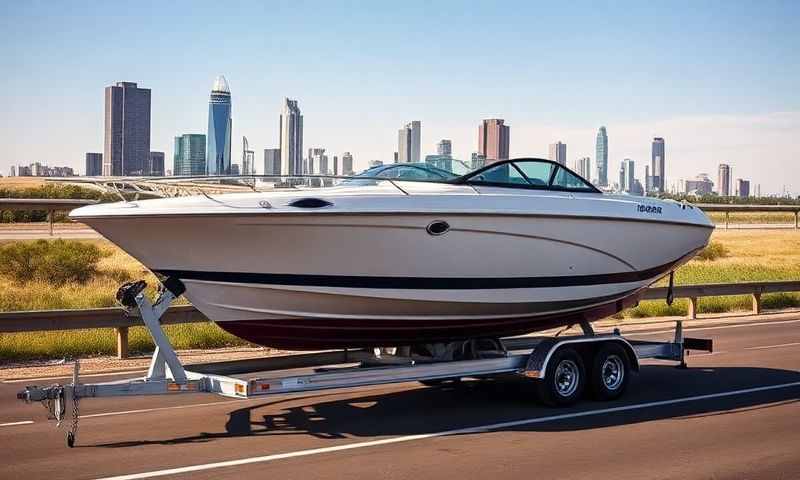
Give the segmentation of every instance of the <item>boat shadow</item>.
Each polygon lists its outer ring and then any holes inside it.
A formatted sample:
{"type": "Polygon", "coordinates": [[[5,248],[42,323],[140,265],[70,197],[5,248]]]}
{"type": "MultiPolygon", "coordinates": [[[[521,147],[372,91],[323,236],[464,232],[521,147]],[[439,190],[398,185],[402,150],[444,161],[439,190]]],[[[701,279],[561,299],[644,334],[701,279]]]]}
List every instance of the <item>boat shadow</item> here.
{"type": "Polygon", "coordinates": [[[96,444],[90,446],[114,448],[154,445],[169,445],[208,442],[232,437],[306,435],[321,439],[367,438],[425,434],[510,422],[491,431],[525,431],[538,432],[575,431],[619,426],[670,419],[684,421],[699,417],[737,414],[741,412],[774,407],[800,401],[800,385],[758,390],[750,389],[800,382],[800,372],[780,369],[745,367],[690,368],[686,371],[663,365],[644,365],[641,375],[635,375],[623,399],[607,402],[583,401],[569,408],[550,408],[537,403],[531,382],[518,378],[463,382],[459,384],[430,387],[412,383],[381,388],[382,392],[368,391],[355,397],[352,392],[330,392],[302,397],[288,397],[248,405],[231,411],[224,431],[199,433],[195,435],[169,439],[132,441],[96,444]],[[699,396],[703,397],[688,401],[671,401],[699,396]],[[739,392],[727,395],[718,395],[723,392],[739,392]]]}

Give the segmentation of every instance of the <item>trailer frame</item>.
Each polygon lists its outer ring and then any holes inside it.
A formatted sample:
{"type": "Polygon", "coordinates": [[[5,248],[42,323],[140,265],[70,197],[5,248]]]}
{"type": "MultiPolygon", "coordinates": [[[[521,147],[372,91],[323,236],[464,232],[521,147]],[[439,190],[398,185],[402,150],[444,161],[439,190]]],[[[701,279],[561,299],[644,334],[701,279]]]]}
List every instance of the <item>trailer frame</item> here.
{"type": "Polygon", "coordinates": [[[98,383],[80,383],[79,362],[75,361],[72,382],[66,385],[28,386],[17,394],[18,399],[28,402],[42,402],[48,409],[50,416],[60,426],[67,417],[66,410],[71,410],[71,426],[66,436],[67,446],[74,447],[79,419],[79,401],[86,398],[121,396],[175,394],[204,392],[242,399],[272,395],[417,381],[428,384],[452,379],[494,377],[500,375],[518,375],[546,383],[554,367],[551,362],[557,352],[575,348],[594,349],[611,344],[618,345],[626,352],[630,373],[639,372],[639,359],[654,359],[676,361],[681,368],[687,368],[685,358],[687,350],[713,351],[711,340],[684,338],[681,320],[677,320],[673,340],[667,342],[634,340],[623,337],[617,328],[611,334],[596,334],[588,323],[581,324],[584,335],[515,337],[497,340],[498,349],[477,353],[477,358],[463,359],[437,359],[409,354],[387,354],[386,349],[344,351],[345,364],[332,365],[321,357],[319,364],[309,363],[307,354],[292,355],[280,358],[283,369],[289,370],[294,356],[301,361],[299,366],[328,366],[307,374],[283,373],[279,369],[267,377],[239,378],[233,376],[189,371],[185,369],[163,331],[159,320],[172,302],[182,291],[166,285],[153,303],[144,293],[145,283],[140,281],[127,284],[120,288],[117,297],[131,315],[140,315],[156,346],[146,375],[140,378],[98,383]]]}

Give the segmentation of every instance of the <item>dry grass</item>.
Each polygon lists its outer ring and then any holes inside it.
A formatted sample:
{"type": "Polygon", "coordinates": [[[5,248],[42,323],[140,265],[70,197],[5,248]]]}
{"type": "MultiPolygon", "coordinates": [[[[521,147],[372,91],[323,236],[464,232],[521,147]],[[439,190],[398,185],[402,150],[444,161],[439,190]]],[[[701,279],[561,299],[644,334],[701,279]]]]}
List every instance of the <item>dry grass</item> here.
{"type": "Polygon", "coordinates": [[[0,179],[0,189],[5,188],[15,189],[20,188],[36,188],[45,185],[45,180],[40,177],[4,177],[0,179]]]}
{"type": "MultiPolygon", "coordinates": [[[[800,230],[716,230],[712,237],[712,245],[718,245],[715,249],[721,249],[726,254],[707,260],[693,260],[675,272],[675,285],[759,281],[800,280],[800,230]]],[[[749,296],[705,297],[699,301],[698,313],[713,313],[749,310],[752,305],[749,296]]],[[[637,307],[624,312],[622,316],[643,317],[677,315],[686,315],[688,308],[688,300],[677,300],[670,308],[662,301],[651,301],[643,302],[637,307]]],[[[763,299],[764,308],[784,308],[800,306],[800,294],[792,293],[764,295],[763,299]]],[[[666,279],[662,279],[658,284],[666,286],[666,279]]]]}
{"type": "MultiPolygon", "coordinates": [[[[729,215],[729,224],[794,224],[795,220],[794,214],[790,212],[731,212],[729,215]]],[[[725,225],[725,212],[707,212],[709,218],[717,225],[725,225]]]]}

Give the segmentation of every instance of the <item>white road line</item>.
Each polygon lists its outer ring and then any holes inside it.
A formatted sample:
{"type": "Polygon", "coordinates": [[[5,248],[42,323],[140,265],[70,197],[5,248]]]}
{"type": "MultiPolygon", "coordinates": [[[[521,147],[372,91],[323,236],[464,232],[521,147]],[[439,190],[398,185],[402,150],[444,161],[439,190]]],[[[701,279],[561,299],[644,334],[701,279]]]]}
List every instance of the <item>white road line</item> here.
{"type": "Polygon", "coordinates": [[[135,480],[236,466],[274,461],[284,459],[309,456],[328,453],[442,437],[446,436],[478,433],[487,431],[582,417],[587,417],[691,402],[695,401],[734,396],[766,391],[800,387],[800,382],[788,383],[743,389],[725,392],[687,397],[676,399],[659,401],[573,413],[533,418],[423,434],[394,437],[380,440],[353,443],[344,445],[304,450],[211,463],[194,465],[133,474],[102,478],[97,480],[135,480]]]}
{"type": "Polygon", "coordinates": [[[745,350],[753,350],[766,349],[783,347],[796,346],[800,345],[800,342],[792,342],[794,343],[789,343],[772,345],[756,346],[750,347],[746,347],[745,350]]]}
{"type": "Polygon", "coordinates": [[[4,427],[22,425],[32,424],[35,422],[31,420],[26,420],[28,421],[23,421],[4,423],[0,423],[0,427],[4,427]]]}
{"type": "MultiPolygon", "coordinates": [[[[139,413],[143,413],[159,411],[179,409],[185,409],[197,407],[214,406],[216,405],[229,404],[246,401],[255,399],[232,399],[229,400],[205,403],[172,406],[166,407],[156,407],[152,408],[123,411],[106,412],[94,414],[82,415],[79,417],[82,419],[98,417],[114,416],[139,413]]],[[[260,397],[259,400],[263,400],[260,397]]]]}
{"type": "MultiPolygon", "coordinates": [[[[760,326],[779,326],[783,324],[796,323],[800,322],[800,318],[795,320],[787,320],[783,321],[779,320],[763,322],[747,323],[729,325],[698,327],[688,327],[684,326],[684,333],[691,331],[716,330],[721,329],[738,328],[760,326]]],[[[651,335],[669,333],[674,333],[674,329],[667,330],[643,332],[638,332],[634,330],[626,332],[624,330],[622,333],[629,336],[647,335],[651,335]]],[[[619,325],[619,327],[622,331],[625,325],[619,325]]]]}

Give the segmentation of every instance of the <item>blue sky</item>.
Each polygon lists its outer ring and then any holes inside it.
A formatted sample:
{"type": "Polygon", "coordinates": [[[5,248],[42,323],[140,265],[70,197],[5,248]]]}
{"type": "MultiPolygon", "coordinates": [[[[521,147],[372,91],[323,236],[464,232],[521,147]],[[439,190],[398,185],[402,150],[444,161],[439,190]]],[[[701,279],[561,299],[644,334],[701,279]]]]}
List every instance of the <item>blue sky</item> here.
{"type": "Polygon", "coordinates": [[[336,154],[351,150],[358,166],[365,167],[368,160],[392,158],[399,126],[411,120],[423,121],[423,153],[431,152],[440,138],[452,138],[456,155],[466,157],[476,149],[477,125],[482,118],[500,116],[510,123],[513,155],[546,155],[548,142],[566,141],[569,159],[594,155],[594,131],[606,124],[610,139],[610,176],[624,157],[636,160],[641,177],[653,135],[667,138],[667,175],[670,182],[705,170],[714,176],[718,162],[732,163],[735,174],[762,184],[762,191],[800,190],[799,150],[793,138],[800,138],[800,2],[576,2],[566,6],[533,2],[276,2],[32,2],[6,4],[0,23],[5,34],[0,50],[0,99],[2,103],[0,172],[7,173],[9,164],[37,161],[82,167],[85,151],[103,151],[103,88],[117,81],[134,81],[152,90],[152,149],[172,154],[172,138],[177,134],[206,132],[208,92],[217,74],[227,76],[233,96],[234,161],[241,157],[241,135],[246,135],[261,161],[261,149],[278,145],[278,114],[283,96],[297,98],[304,115],[306,147],[321,146],[336,154]]]}

